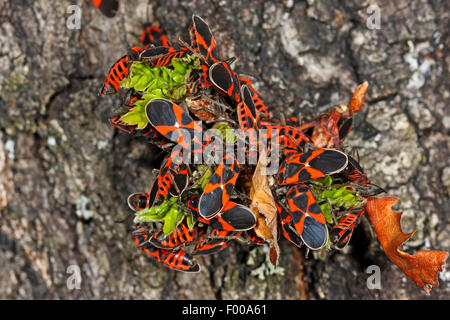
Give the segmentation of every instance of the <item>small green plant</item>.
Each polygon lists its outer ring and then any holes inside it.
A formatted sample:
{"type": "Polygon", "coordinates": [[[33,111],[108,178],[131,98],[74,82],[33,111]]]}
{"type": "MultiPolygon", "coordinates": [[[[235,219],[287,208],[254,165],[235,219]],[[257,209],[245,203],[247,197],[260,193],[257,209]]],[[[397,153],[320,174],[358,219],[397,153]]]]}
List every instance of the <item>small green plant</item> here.
{"type": "Polygon", "coordinates": [[[178,197],[172,197],[169,199],[165,199],[162,204],[158,206],[154,206],[138,211],[134,220],[135,223],[162,222],[164,223],[163,228],[163,233],[167,235],[171,234],[180,223],[186,218],[187,225],[190,229],[194,226],[192,219],[190,215],[186,215],[185,211],[177,204],[178,197]]]}
{"type": "Polygon", "coordinates": [[[316,182],[317,186],[313,187],[313,189],[317,198],[315,199],[319,202],[326,201],[320,206],[323,212],[328,223],[333,223],[330,205],[335,209],[348,210],[361,207],[364,203],[364,198],[358,195],[359,194],[349,187],[338,184],[333,184],[331,176],[328,176],[316,182]],[[325,189],[321,187],[327,187],[325,189]]]}
{"type": "Polygon", "coordinates": [[[149,101],[156,98],[163,98],[172,101],[183,101],[186,95],[186,82],[192,70],[200,68],[200,61],[196,55],[192,55],[187,57],[179,59],[174,58],[171,62],[172,67],[151,67],[145,62],[136,62],[131,65],[129,76],[122,81],[121,86],[126,88],[133,89],[140,92],[145,92],[140,100],[136,102],[136,106],[129,112],[121,117],[122,122],[132,125],[137,125],[138,129],[143,129],[147,126],[148,122],[145,112],[145,108],[149,101]]]}

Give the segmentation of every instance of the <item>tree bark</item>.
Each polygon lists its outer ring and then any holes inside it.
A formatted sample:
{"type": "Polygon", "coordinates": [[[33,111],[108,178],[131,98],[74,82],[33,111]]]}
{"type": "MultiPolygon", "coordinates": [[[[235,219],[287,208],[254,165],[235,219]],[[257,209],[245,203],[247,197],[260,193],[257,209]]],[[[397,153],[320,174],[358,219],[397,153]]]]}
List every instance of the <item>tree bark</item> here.
{"type": "Polygon", "coordinates": [[[367,20],[373,18],[368,1],[232,1],[122,1],[116,18],[106,18],[88,1],[0,1],[0,268],[0,298],[13,299],[426,299],[448,299],[449,273],[441,273],[440,285],[429,297],[387,259],[365,218],[357,228],[349,247],[343,251],[307,253],[284,240],[280,240],[281,256],[277,274],[264,274],[265,251],[261,248],[235,242],[220,254],[199,258],[203,270],[197,274],[186,274],[170,270],[154,262],[137,250],[124,224],[118,223],[130,213],[125,201],[129,193],[148,190],[153,178],[152,167],[161,155],[144,141],[116,131],[107,121],[112,109],[120,105],[120,96],[97,97],[97,93],[111,64],[138,43],[143,22],[159,25],[170,39],[188,38],[188,28],[193,12],[208,21],[215,36],[220,57],[238,57],[234,70],[251,76],[257,90],[272,110],[301,116],[306,119],[335,105],[348,102],[354,89],[366,79],[369,83],[368,98],[345,145],[358,150],[362,165],[373,181],[401,200],[398,210],[406,212],[402,222],[405,233],[416,227],[420,230],[405,246],[406,250],[434,249],[449,250],[450,242],[448,221],[450,180],[448,138],[450,123],[448,108],[449,86],[448,23],[449,1],[377,1],[380,11],[380,29],[369,29],[367,20]],[[381,290],[368,290],[366,269],[372,264],[381,268],[381,290]],[[81,28],[72,30],[66,26],[70,4],[77,4],[82,10],[81,28]],[[69,265],[79,266],[82,280],[79,289],[68,289],[69,265]],[[262,280],[253,271],[259,267],[264,275],[262,280]]]}

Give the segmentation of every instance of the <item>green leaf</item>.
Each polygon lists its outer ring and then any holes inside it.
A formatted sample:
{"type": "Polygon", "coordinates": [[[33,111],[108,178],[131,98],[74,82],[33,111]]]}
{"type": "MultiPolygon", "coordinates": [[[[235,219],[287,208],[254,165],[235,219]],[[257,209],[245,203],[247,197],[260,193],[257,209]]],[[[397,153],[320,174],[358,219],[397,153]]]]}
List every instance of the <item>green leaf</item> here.
{"type": "Polygon", "coordinates": [[[141,222],[151,222],[162,221],[168,212],[172,205],[171,201],[165,200],[164,200],[162,204],[158,206],[152,206],[154,207],[144,209],[137,212],[134,220],[136,223],[141,222]]]}
{"type": "Polygon", "coordinates": [[[341,197],[344,192],[345,191],[347,190],[346,187],[342,187],[340,188],[333,193],[333,197],[336,198],[337,198],[341,197]]]}
{"type": "Polygon", "coordinates": [[[184,96],[185,98],[186,92],[186,86],[182,86],[178,87],[173,90],[172,97],[177,100],[182,100],[184,96]]]}
{"type": "Polygon", "coordinates": [[[133,88],[138,91],[145,91],[150,85],[154,79],[154,76],[149,66],[144,62],[134,62],[131,67],[129,77],[132,80],[126,80],[122,82],[121,86],[128,88],[133,88]]]}
{"type": "Polygon", "coordinates": [[[148,123],[148,119],[145,112],[145,107],[140,104],[136,104],[136,106],[129,112],[123,116],[121,118],[122,121],[128,124],[133,125],[137,125],[139,130],[140,129],[144,129],[147,125],[148,123]]]}
{"type": "Polygon", "coordinates": [[[327,222],[330,224],[332,224],[333,220],[332,221],[331,211],[330,207],[328,203],[325,203],[320,206],[320,207],[325,217],[327,222]]]}
{"type": "Polygon", "coordinates": [[[141,222],[152,222],[161,221],[165,220],[165,218],[174,207],[179,209],[178,205],[175,204],[179,197],[172,197],[169,199],[165,199],[161,205],[148,208],[136,212],[136,216],[134,220],[136,223],[141,222]]]}
{"type": "Polygon", "coordinates": [[[171,100],[183,100],[186,94],[186,86],[184,85],[192,69],[201,69],[201,65],[199,56],[195,54],[181,59],[177,58],[171,61],[172,67],[157,67],[151,68],[146,62],[135,62],[131,65],[129,76],[121,82],[121,87],[132,88],[138,91],[145,92],[142,103],[137,103],[137,105],[145,106],[150,99],[159,98],[163,98],[171,100]]]}
{"type": "Polygon", "coordinates": [[[349,203],[354,202],[354,201],[356,198],[353,194],[349,193],[345,195],[342,198],[342,199],[345,203],[347,202],[349,203]]]}
{"type": "MultiPolygon", "coordinates": [[[[339,209],[343,209],[347,210],[359,207],[364,204],[364,199],[356,193],[350,188],[344,185],[338,185],[340,184],[333,185],[331,177],[327,176],[316,183],[316,184],[325,186],[331,189],[322,190],[322,188],[313,186],[314,192],[318,195],[317,198],[318,201],[326,200],[333,208],[339,209]]],[[[324,209],[327,210],[327,208],[324,209]]]]}
{"type": "Polygon", "coordinates": [[[164,220],[163,232],[166,236],[167,235],[171,234],[179,224],[183,221],[184,215],[183,213],[177,205],[173,205],[170,209],[168,213],[165,215],[164,220]]]}
{"type": "Polygon", "coordinates": [[[183,63],[183,61],[179,59],[172,59],[172,66],[174,67],[174,71],[180,74],[185,74],[187,69],[187,65],[183,63]]]}
{"type": "Polygon", "coordinates": [[[200,185],[202,190],[205,188],[208,183],[210,179],[213,174],[212,168],[208,167],[207,171],[206,171],[201,179],[200,185]]]}
{"type": "Polygon", "coordinates": [[[226,124],[220,124],[214,127],[220,134],[225,143],[236,143],[237,141],[237,137],[234,133],[233,129],[229,126],[226,124]]]}
{"type": "Polygon", "coordinates": [[[332,180],[331,176],[327,176],[322,179],[317,181],[317,184],[324,186],[329,187],[332,185],[332,180]]]}
{"type": "Polygon", "coordinates": [[[186,222],[189,229],[192,230],[192,228],[193,228],[195,224],[192,219],[192,216],[190,215],[186,217],[186,222]]]}
{"type": "Polygon", "coordinates": [[[201,65],[200,58],[198,54],[195,54],[188,56],[181,59],[185,65],[187,65],[189,69],[201,69],[201,65]]]}
{"type": "Polygon", "coordinates": [[[183,84],[185,80],[185,75],[183,74],[174,74],[173,77],[173,81],[177,84],[183,84]]]}

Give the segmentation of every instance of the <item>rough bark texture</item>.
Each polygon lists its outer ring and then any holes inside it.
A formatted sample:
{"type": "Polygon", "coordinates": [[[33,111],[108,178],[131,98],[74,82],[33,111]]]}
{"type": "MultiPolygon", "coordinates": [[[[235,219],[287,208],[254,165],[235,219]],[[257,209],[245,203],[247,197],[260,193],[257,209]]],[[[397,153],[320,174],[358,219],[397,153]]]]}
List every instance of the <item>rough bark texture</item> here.
{"type": "Polygon", "coordinates": [[[369,97],[346,144],[359,150],[362,164],[373,181],[401,200],[396,210],[406,211],[402,222],[405,233],[416,227],[420,229],[404,249],[450,249],[449,204],[450,170],[448,166],[450,117],[449,112],[449,2],[444,0],[428,1],[375,1],[381,8],[381,30],[370,30],[366,25],[368,1],[232,1],[132,1],[122,0],[119,13],[113,20],[102,16],[90,1],[77,1],[82,9],[81,30],[71,30],[66,27],[68,1],[0,0],[0,298],[17,299],[119,299],[300,299],[448,299],[450,274],[441,272],[440,285],[428,296],[387,259],[365,219],[357,228],[350,246],[342,252],[329,252],[320,257],[315,252],[305,259],[305,252],[282,240],[279,274],[266,275],[263,281],[251,273],[264,259],[265,251],[235,242],[220,254],[201,258],[202,273],[191,275],[171,271],[153,262],[136,249],[123,224],[116,223],[127,216],[126,196],[133,192],[147,190],[152,179],[152,161],[159,156],[143,141],[118,132],[106,121],[112,107],[120,105],[119,96],[99,98],[97,92],[110,65],[138,41],[142,23],[149,22],[162,27],[170,39],[188,38],[187,29],[193,12],[210,22],[222,57],[239,57],[234,70],[253,76],[257,88],[269,106],[287,113],[301,113],[304,118],[349,100],[352,91],[364,80],[369,80],[369,97]],[[82,272],[81,290],[69,290],[66,285],[68,265],[79,265],[82,272]],[[381,290],[368,290],[366,267],[375,264],[381,267],[381,290]]]}

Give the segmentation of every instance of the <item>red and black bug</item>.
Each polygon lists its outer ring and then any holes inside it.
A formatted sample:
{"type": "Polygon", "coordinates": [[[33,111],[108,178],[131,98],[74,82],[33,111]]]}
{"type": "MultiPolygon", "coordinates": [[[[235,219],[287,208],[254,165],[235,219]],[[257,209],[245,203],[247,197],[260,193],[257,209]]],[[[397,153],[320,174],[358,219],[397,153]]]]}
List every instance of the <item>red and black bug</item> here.
{"type": "Polygon", "coordinates": [[[298,184],[290,188],[286,196],[287,202],[289,209],[289,214],[292,220],[292,226],[294,227],[295,231],[309,248],[316,250],[322,248],[326,243],[328,239],[328,230],[325,218],[310,189],[306,185],[298,184]]]}
{"type": "Polygon", "coordinates": [[[161,165],[158,176],[154,182],[149,193],[134,193],[129,196],[127,201],[129,206],[132,210],[137,211],[152,207],[153,205],[157,206],[161,204],[168,195],[179,196],[185,190],[189,183],[189,177],[187,167],[179,162],[177,164],[179,155],[173,155],[177,152],[174,152],[167,155],[161,165]]]}
{"type": "Polygon", "coordinates": [[[303,243],[303,242],[301,238],[297,233],[293,231],[294,228],[292,222],[292,218],[290,214],[281,206],[276,202],[275,201],[277,208],[277,212],[282,233],[285,238],[300,248],[303,243]]]}
{"type": "Polygon", "coordinates": [[[264,132],[264,136],[267,141],[274,139],[278,145],[285,147],[283,148],[296,149],[303,148],[306,142],[309,142],[309,140],[300,130],[296,128],[291,126],[285,125],[274,124],[267,121],[259,121],[258,125],[260,132],[264,132]]]}
{"type": "MultiPolygon", "coordinates": [[[[146,108],[147,117],[156,130],[170,140],[177,143],[185,149],[195,152],[202,152],[207,143],[202,142],[202,129],[183,108],[167,100],[161,99],[154,99],[149,102],[146,108]]],[[[207,184],[200,199],[199,208],[200,215],[206,219],[210,219],[220,212],[228,203],[239,173],[239,165],[233,155],[226,155],[207,184]]],[[[160,175],[157,185],[162,184],[158,193],[156,201],[158,203],[162,201],[170,182],[169,178],[166,174],[164,177],[160,175]]],[[[182,159],[181,150],[179,160],[182,159]]]]}
{"type": "Polygon", "coordinates": [[[214,64],[208,69],[208,73],[209,79],[215,88],[226,97],[230,97],[234,102],[240,102],[240,82],[238,77],[236,73],[232,72],[228,62],[224,61],[219,61],[214,64]]]}
{"type": "Polygon", "coordinates": [[[158,192],[158,187],[157,180],[156,178],[153,182],[150,192],[146,193],[134,193],[128,196],[127,201],[127,203],[130,209],[134,211],[138,211],[143,210],[147,208],[151,208],[153,205],[155,199],[158,192]]]}
{"type": "Polygon", "coordinates": [[[262,119],[261,114],[264,118],[269,116],[265,106],[258,97],[256,91],[251,86],[251,84],[248,79],[248,84],[243,84],[241,87],[241,94],[242,100],[238,105],[238,117],[241,128],[245,130],[257,130],[259,135],[267,141],[274,139],[276,143],[286,148],[302,148],[309,139],[299,130],[295,127],[287,125],[277,125],[262,119]]]}
{"type": "Polygon", "coordinates": [[[127,77],[129,72],[129,69],[133,61],[138,59],[139,55],[142,51],[142,49],[138,47],[133,47],[131,53],[121,57],[118,61],[113,64],[108,73],[107,78],[99,92],[99,96],[107,94],[115,93],[119,90],[121,81],[127,77]]]}
{"type": "Polygon", "coordinates": [[[255,245],[261,244],[265,242],[265,240],[257,236],[255,231],[253,230],[255,229],[253,229],[243,232],[242,236],[245,241],[247,241],[248,244],[255,245]]]}
{"type": "Polygon", "coordinates": [[[210,66],[218,61],[216,51],[216,43],[211,31],[207,23],[199,16],[193,15],[192,20],[192,26],[190,30],[192,44],[193,48],[197,50],[203,56],[206,61],[206,63],[210,66]]]}
{"type": "Polygon", "coordinates": [[[291,116],[293,117],[290,117],[286,118],[286,125],[292,126],[295,127],[299,127],[301,126],[301,122],[299,118],[295,117],[291,116]]]}
{"type": "Polygon", "coordinates": [[[140,42],[144,45],[145,49],[147,49],[151,46],[155,47],[159,47],[161,46],[166,47],[170,46],[170,43],[167,38],[163,33],[161,29],[157,27],[150,25],[146,25],[148,26],[145,26],[140,38],[140,42]]]}
{"type": "Polygon", "coordinates": [[[164,235],[162,231],[158,231],[150,236],[149,243],[158,248],[169,250],[174,250],[176,251],[180,249],[192,251],[191,256],[199,255],[205,255],[219,252],[224,249],[229,241],[234,239],[240,235],[240,232],[233,232],[215,229],[212,229],[208,232],[207,228],[195,226],[191,229],[183,222],[177,228],[174,232],[169,235],[164,235]]]}
{"type": "Polygon", "coordinates": [[[213,229],[209,234],[205,236],[205,238],[198,242],[194,249],[192,253],[193,256],[198,255],[206,255],[220,252],[221,251],[226,248],[226,247],[231,240],[235,239],[241,235],[241,232],[228,231],[213,229]]]}
{"type": "MultiPolygon", "coordinates": [[[[111,67],[107,76],[107,79],[99,93],[101,95],[112,93],[116,93],[119,90],[120,82],[128,76],[129,69],[133,61],[142,60],[141,54],[147,55],[154,50],[161,48],[160,50],[164,51],[164,56],[161,52],[152,54],[157,56],[154,63],[158,66],[169,63],[164,60],[170,55],[170,59],[184,55],[188,50],[187,48],[183,48],[184,50],[182,54],[180,53],[181,49],[168,47],[170,44],[166,37],[159,28],[152,26],[147,26],[142,32],[140,40],[143,45],[147,48],[151,46],[164,46],[162,47],[153,48],[144,51],[141,47],[133,47],[131,53],[122,57],[111,67]]],[[[105,0],[102,0],[101,3],[105,3],[105,0]]]]}
{"type": "Polygon", "coordinates": [[[237,112],[239,123],[240,128],[243,132],[247,134],[248,138],[248,147],[246,148],[246,152],[249,159],[252,157],[256,157],[258,141],[259,139],[259,126],[258,128],[259,116],[256,107],[252,98],[252,93],[246,85],[241,85],[241,101],[237,107],[237,112]]]}
{"type": "Polygon", "coordinates": [[[305,153],[297,153],[287,157],[282,163],[277,178],[277,182],[279,186],[305,182],[323,177],[340,172],[347,166],[348,160],[347,155],[340,151],[329,149],[318,149],[316,150],[310,150],[305,153]]]}
{"type": "Polygon", "coordinates": [[[110,18],[115,16],[119,8],[119,0],[93,0],[93,4],[107,17],[111,17],[110,18]]]}
{"type": "Polygon", "coordinates": [[[157,180],[156,178],[150,190],[150,192],[146,193],[133,193],[129,195],[127,199],[127,203],[130,209],[134,211],[140,211],[152,207],[158,191],[158,187],[157,180]]]}
{"type": "MultiPolygon", "coordinates": [[[[187,272],[200,272],[200,266],[191,259],[193,258],[182,249],[174,251],[158,248],[149,243],[148,241],[150,237],[147,229],[147,232],[143,232],[135,236],[135,242],[139,250],[146,252],[150,256],[170,268],[175,270],[187,272]]],[[[138,230],[143,229],[139,226],[136,226],[138,230]]]]}
{"type": "Polygon", "coordinates": [[[216,170],[210,179],[204,190],[199,203],[199,215],[206,219],[210,219],[220,212],[227,204],[231,196],[240,171],[240,167],[235,157],[230,155],[225,155],[221,164],[219,164],[216,170]]]}
{"type": "Polygon", "coordinates": [[[186,149],[197,151],[203,151],[203,132],[201,126],[196,122],[192,118],[183,108],[168,100],[162,99],[153,99],[146,105],[146,114],[149,121],[155,129],[168,139],[178,144],[186,149]]]}
{"type": "Polygon", "coordinates": [[[344,170],[340,173],[347,178],[345,179],[349,181],[352,183],[365,186],[371,184],[371,181],[368,179],[366,174],[363,169],[360,165],[354,158],[349,155],[348,156],[348,165],[345,170],[344,170]]]}
{"type": "Polygon", "coordinates": [[[206,233],[206,228],[199,228],[197,225],[190,229],[187,224],[183,221],[176,227],[175,231],[168,235],[165,235],[162,230],[157,231],[151,234],[149,241],[153,246],[163,249],[172,250],[176,250],[187,247],[191,245],[196,245],[199,241],[203,240],[199,238],[206,233]]]}
{"type": "Polygon", "coordinates": [[[175,44],[172,46],[163,46],[153,47],[143,51],[140,55],[140,59],[148,62],[153,67],[160,67],[168,65],[174,58],[181,58],[190,52],[189,48],[188,48],[181,44],[175,44]]]}
{"type": "Polygon", "coordinates": [[[245,84],[241,86],[241,101],[237,106],[239,124],[241,129],[248,134],[250,148],[247,150],[249,158],[254,154],[252,151],[256,152],[258,139],[262,138],[268,141],[273,141],[277,144],[287,148],[301,148],[308,139],[299,131],[296,128],[284,125],[276,125],[266,121],[261,121],[260,111],[258,112],[251,89],[245,84]]]}
{"type": "Polygon", "coordinates": [[[227,61],[222,61],[217,58],[216,47],[216,41],[207,23],[201,18],[199,16],[193,15],[192,19],[193,21],[192,26],[190,31],[191,35],[192,46],[203,58],[202,71],[200,77],[200,81],[203,88],[214,86],[220,93],[236,102],[240,102],[240,83],[239,78],[236,73],[231,71],[230,65],[234,58],[227,61]]]}
{"type": "Polygon", "coordinates": [[[166,36],[162,33],[161,29],[154,26],[147,26],[144,30],[141,36],[141,42],[144,46],[146,50],[143,51],[140,55],[140,59],[145,61],[149,63],[152,67],[160,67],[168,65],[174,58],[181,58],[190,52],[191,50],[182,44],[181,43],[172,45],[168,40],[166,36]]]}
{"type": "Polygon", "coordinates": [[[129,208],[136,212],[147,208],[151,208],[154,205],[159,205],[162,201],[155,201],[159,196],[170,194],[177,197],[185,190],[189,183],[189,178],[188,171],[186,166],[178,167],[174,166],[177,171],[173,171],[173,167],[169,167],[167,160],[171,160],[166,158],[163,162],[161,171],[162,173],[162,178],[164,182],[170,184],[168,192],[166,186],[162,190],[158,186],[160,176],[157,177],[148,193],[134,193],[128,196],[127,201],[129,208]],[[169,177],[167,180],[167,174],[169,177]]]}
{"type": "Polygon", "coordinates": [[[238,106],[238,118],[240,127],[244,130],[257,130],[258,126],[257,127],[259,116],[256,107],[252,98],[252,93],[246,85],[241,85],[241,95],[242,99],[238,106]]]}
{"type": "Polygon", "coordinates": [[[234,231],[247,231],[252,229],[256,224],[256,217],[252,211],[246,206],[230,201],[223,207],[219,213],[209,219],[204,217],[199,214],[199,205],[200,199],[198,196],[194,196],[189,199],[188,205],[194,220],[210,226],[214,229],[233,232],[234,231]]]}
{"type": "MultiPolygon", "coordinates": [[[[125,113],[122,113],[109,120],[113,125],[120,130],[125,132],[133,136],[142,137],[146,137],[150,143],[154,144],[163,150],[167,149],[173,145],[170,141],[165,138],[156,130],[149,124],[143,129],[138,130],[136,125],[131,125],[121,120],[121,119],[125,113]]],[[[141,96],[135,92],[131,94],[128,103],[129,112],[136,106],[136,102],[140,100],[141,96]]]]}
{"type": "Polygon", "coordinates": [[[175,152],[171,152],[166,158],[162,166],[158,179],[158,192],[155,200],[155,204],[160,204],[168,194],[170,188],[172,184],[175,175],[179,175],[180,179],[187,176],[186,166],[182,165],[183,154],[183,150],[187,150],[195,152],[202,152],[204,147],[202,140],[203,133],[201,128],[183,108],[165,99],[153,99],[146,105],[146,115],[150,123],[158,132],[171,141],[179,145],[184,148],[175,152]],[[182,171],[186,172],[184,176],[182,171]]]}
{"type": "Polygon", "coordinates": [[[192,20],[192,25],[190,29],[191,43],[193,50],[201,55],[203,59],[202,68],[199,77],[200,82],[203,88],[207,88],[212,86],[225,97],[229,97],[234,102],[239,103],[241,99],[240,91],[241,81],[247,85],[253,93],[253,98],[256,108],[266,116],[269,115],[266,107],[253,88],[249,79],[241,77],[231,70],[230,65],[235,59],[233,58],[225,60],[221,60],[217,58],[216,41],[207,23],[199,16],[193,15],[192,20]]]}
{"type": "Polygon", "coordinates": [[[203,88],[207,88],[212,86],[212,85],[208,78],[208,70],[211,65],[218,61],[216,57],[216,49],[215,40],[209,27],[205,21],[199,16],[193,15],[192,18],[192,24],[190,30],[191,41],[191,45],[194,51],[198,53],[203,57],[202,70],[199,74],[199,80],[203,88]]]}
{"type": "Polygon", "coordinates": [[[227,203],[218,214],[211,219],[209,224],[214,228],[218,230],[229,231],[244,231],[252,229],[256,224],[256,217],[252,211],[247,207],[243,205],[236,203],[232,201],[228,201],[227,203]]]}
{"type": "MultiPolygon", "coordinates": [[[[151,196],[151,192],[149,193],[133,193],[129,195],[127,199],[127,203],[130,209],[134,211],[138,211],[143,210],[152,206],[154,199],[156,195],[151,196]]],[[[155,192],[157,192],[157,188],[152,187],[152,191],[154,188],[155,192]]],[[[154,186],[156,185],[155,183],[154,186]]]]}
{"type": "Polygon", "coordinates": [[[364,208],[357,208],[359,209],[354,209],[344,213],[344,214],[339,220],[337,224],[331,229],[330,234],[330,239],[334,246],[339,249],[343,249],[349,242],[353,233],[354,229],[359,223],[361,218],[365,211],[364,208]]]}
{"type": "Polygon", "coordinates": [[[157,240],[158,235],[161,231],[154,235],[148,242],[157,248],[177,252],[181,250],[184,252],[190,251],[190,256],[207,255],[217,253],[225,249],[230,241],[240,236],[241,232],[233,232],[214,229],[208,235],[205,229],[199,229],[194,227],[192,230],[187,229],[182,233],[173,233],[160,240],[157,240]]]}
{"type": "Polygon", "coordinates": [[[179,196],[186,188],[189,182],[189,178],[188,171],[186,165],[181,162],[182,153],[179,151],[172,150],[172,152],[166,156],[162,163],[158,176],[157,181],[158,190],[153,201],[153,205],[160,205],[168,195],[170,193],[175,196],[179,196]]]}
{"type": "Polygon", "coordinates": [[[379,186],[373,183],[368,179],[367,175],[359,163],[359,162],[349,155],[348,156],[348,164],[346,168],[333,178],[333,182],[336,183],[347,184],[349,188],[350,188],[358,192],[361,196],[366,197],[370,196],[372,197],[380,194],[386,191],[379,186]]]}
{"type": "MultiPolygon", "coordinates": [[[[201,128],[183,108],[165,99],[152,99],[146,107],[146,114],[149,121],[155,128],[160,133],[165,137],[183,147],[183,150],[188,150],[194,152],[202,152],[204,148],[202,140],[203,136],[203,132],[201,128]]],[[[176,153],[171,152],[166,160],[167,165],[174,167],[169,171],[161,171],[158,180],[159,191],[156,197],[155,203],[161,203],[168,192],[172,181],[171,176],[181,164],[183,157],[183,152],[180,150],[176,153]]]]}
{"type": "MultiPolygon", "coordinates": [[[[116,128],[129,134],[133,134],[137,126],[133,125],[130,125],[122,121],[121,118],[124,114],[120,114],[110,120],[111,124],[113,124],[116,128]]],[[[135,103],[140,100],[140,96],[131,96],[128,102],[128,109],[129,111],[133,109],[135,107],[135,103]]]]}
{"type": "Polygon", "coordinates": [[[257,92],[253,87],[250,80],[248,78],[240,77],[239,78],[241,85],[244,84],[252,91],[252,99],[254,103],[255,107],[259,113],[261,115],[265,118],[269,118],[270,116],[268,109],[265,105],[263,101],[259,96],[257,92]]]}
{"type": "Polygon", "coordinates": [[[340,172],[346,167],[348,162],[347,157],[343,152],[337,150],[325,149],[317,149],[303,153],[297,153],[291,150],[285,150],[286,159],[282,163],[277,178],[277,182],[279,186],[291,185],[286,195],[286,201],[289,212],[285,212],[282,207],[277,208],[281,221],[281,228],[285,237],[296,245],[300,245],[299,236],[305,245],[314,250],[322,248],[326,243],[328,239],[328,229],[326,225],[326,221],[320,207],[317,203],[311,190],[303,183],[315,179],[340,172]]]}

